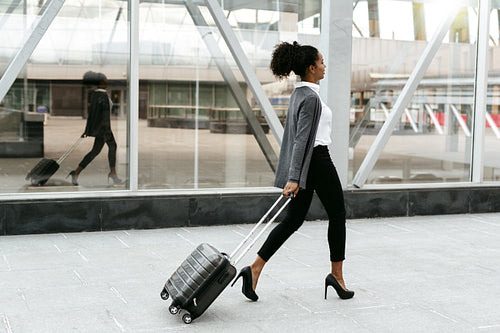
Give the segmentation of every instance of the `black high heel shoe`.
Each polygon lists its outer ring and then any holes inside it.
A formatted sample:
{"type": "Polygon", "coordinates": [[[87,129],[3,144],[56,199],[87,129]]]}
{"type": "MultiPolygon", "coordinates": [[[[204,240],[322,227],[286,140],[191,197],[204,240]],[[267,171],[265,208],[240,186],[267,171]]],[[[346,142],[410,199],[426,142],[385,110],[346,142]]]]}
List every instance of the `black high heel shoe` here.
{"type": "Polygon", "coordinates": [[[349,299],[353,297],[354,295],[354,291],[346,290],[344,290],[332,274],[331,273],[326,276],[325,281],[325,299],[327,299],[327,288],[328,286],[332,286],[336,291],[338,295],[341,299],[349,299]]]}
{"type": "Polygon", "coordinates": [[[115,175],[110,172],[108,175],[108,184],[111,178],[111,180],[112,180],[114,184],[121,184],[122,182],[122,180],[115,175]]]}
{"type": "Polygon", "coordinates": [[[66,178],[69,178],[67,177],[71,176],[71,181],[72,185],[77,186],[79,185],[77,181],[77,176],[75,171],[74,170],[72,171],[68,174],[66,178]]]}
{"type": "Polygon", "coordinates": [[[247,298],[253,301],[257,301],[258,297],[252,287],[252,274],[251,269],[248,265],[240,270],[240,272],[232,284],[231,287],[233,287],[237,280],[241,277],[243,277],[242,292],[247,298]]]}

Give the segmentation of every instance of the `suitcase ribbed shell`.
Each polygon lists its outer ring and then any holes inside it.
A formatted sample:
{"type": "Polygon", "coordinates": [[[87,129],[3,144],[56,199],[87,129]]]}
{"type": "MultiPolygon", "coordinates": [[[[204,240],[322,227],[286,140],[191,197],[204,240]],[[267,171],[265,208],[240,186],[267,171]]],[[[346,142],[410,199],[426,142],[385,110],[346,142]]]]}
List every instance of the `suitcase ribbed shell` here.
{"type": "Polygon", "coordinates": [[[36,186],[40,186],[45,184],[50,177],[59,169],[59,165],[56,161],[51,159],[44,158],[38,162],[36,166],[30,171],[26,177],[26,180],[31,180],[31,184],[36,186]]]}
{"type": "Polygon", "coordinates": [[[211,277],[224,260],[227,260],[223,254],[209,244],[202,243],[189,255],[167,281],[165,287],[172,298],[177,304],[181,306],[185,305],[205,281],[209,281],[211,277]]]}

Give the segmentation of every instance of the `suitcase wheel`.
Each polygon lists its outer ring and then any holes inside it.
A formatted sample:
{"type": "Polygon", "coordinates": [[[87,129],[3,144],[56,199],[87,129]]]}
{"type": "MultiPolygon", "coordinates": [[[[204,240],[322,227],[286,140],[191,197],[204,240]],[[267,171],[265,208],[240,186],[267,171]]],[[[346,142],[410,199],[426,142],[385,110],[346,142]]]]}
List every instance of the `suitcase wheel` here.
{"type": "Polygon", "coordinates": [[[171,305],[170,304],[169,309],[170,314],[174,315],[178,314],[179,310],[179,308],[177,306],[171,305]]]}
{"type": "Polygon", "coordinates": [[[160,295],[163,300],[167,300],[169,298],[169,294],[167,290],[164,288],[161,293],[160,295]]]}
{"type": "Polygon", "coordinates": [[[190,324],[192,322],[192,318],[190,314],[188,313],[187,313],[183,315],[182,319],[185,324],[190,324]]]}

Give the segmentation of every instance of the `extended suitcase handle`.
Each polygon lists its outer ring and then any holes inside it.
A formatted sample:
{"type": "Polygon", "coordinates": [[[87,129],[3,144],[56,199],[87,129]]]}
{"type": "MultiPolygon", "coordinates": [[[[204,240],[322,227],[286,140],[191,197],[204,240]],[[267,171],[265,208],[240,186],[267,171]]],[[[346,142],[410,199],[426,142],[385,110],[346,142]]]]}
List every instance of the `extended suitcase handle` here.
{"type": "Polygon", "coordinates": [[[57,161],[57,165],[58,163],[60,165],[66,158],[80,143],[83,139],[85,137],[81,136],[80,136],[76,142],[71,146],[69,150],[62,155],[57,161]]]}
{"type": "MultiPolygon", "coordinates": [[[[273,216],[266,224],[262,230],[259,233],[251,242],[240,254],[234,261],[233,263],[235,266],[250,249],[260,237],[268,228],[286,207],[290,203],[293,196],[290,196],[273,216]]],[[[235,256],[254,233],[257,229],[260,226],[273,210],[285,196],[282,194],[275,202],[271,207],[263,216],[250,232],[237,247],[231,254],[229,258],[232,260],[235,256]]]]}

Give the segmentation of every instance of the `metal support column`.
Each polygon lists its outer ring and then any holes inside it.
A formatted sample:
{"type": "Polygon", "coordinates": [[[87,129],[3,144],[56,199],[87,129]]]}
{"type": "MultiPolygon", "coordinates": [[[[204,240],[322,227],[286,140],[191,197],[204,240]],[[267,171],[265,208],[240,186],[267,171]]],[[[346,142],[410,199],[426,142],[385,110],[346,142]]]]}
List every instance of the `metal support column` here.
{"type": "Polygon", "coordinates": [[[327,72],[325,78],[320,81],[320,94],[323,100],[333,110],[332,129],[332,144],[329,148],[341,182],[344,188],[347,186],[348,178],[349,146],[349,126],[350,122],[351,86],[352,40],[353,10],[352,1],[338,1],[322,0],[321,23],[321,44],[320,51],[323,55],[327,72]]]}
{"type": "Polygon", "coordinates": [[[368,6],[369,29],[369,36],[373,38],[380,38],[380,32],[379,15],[378,0],[367,0],[368,6]]]}
{"type": "Polygon", "coordinates": [[[2,101],[5,96],[35,49],[63,5],[65,0],[52,0],[47,6],[43,12],[44,13],[35,20],[32,26],[31,31],[25,40],[20,44],[22,45],[7,68],[0,80],[0,101],[2,101]]]}
{"type": "Polygon", "coordinates": [[[377,136],[374,142],[370,148],[357,173],[353,180],[353,186],[360,187],[364,185],[370,173],[381,154],[390,137],[395,126],[399,121],[401,116],[411,99],[433,58],[438,50],[452,23],[459,9],[457,6],[450,6],[447,15],[424,50],[422,55],[416,65],[392,109],[390,116],[384,124],[377,136]]]}
{"type": "Polygon", "coordinates": [[[128,84],[129,86],[128,101],[129,110],[128,115],[128,150],[128,182],[129,190],[134,191],[138,191],[138,136],[139,128],[138,124],[139,120],[138,114],[139,102],[139,0],[129,0],[128,20],[130,55],[128,74],[128,84]]]}
{"type": "Polygon", "coordinates": [[[259,104],[271,130],[279,144],[281,145],[283,134],[283,127],[277,116],[254,71],[226,17],[222,9],[216,0],[206,0],[207,6],[212,16],[234,59],[245,79],[253,95],[259,104]]]}
{"type": "Polygon", "coordinates": [[[491,4],[490,0],[481,0],[479,3],[479,22],[477,43],[476,66],[476,82],[474,90],[474,107],[472,129],[473,129],[472,146],[471,180],[475,183],[479,183],[483,181],[483,172],[485,132],[485,115],[487,112],[487,88],[488,68],[489,30],[490,12],[491,4]]]}
{"type": "Polygon", "coordinates": [[[424,3],[419,3],[413,2],[412,4],[413,12],[413,16],[414,36],[415,40],[426,40],[426,31],[425,18],[424,3]]]}
{"type": "Polygon", "coordinates": [[[273,171],[276,169],[278,158],[262,128],[250,105],[247,100],[244,92],[243,92],[230,67],[225,60],[224,54],[220,50],[212,33],[198,6],[191,0],[186,0],[185,5],[195,24],[205,44],[225,81],[228,85],[234,98],[243,114],[256,140],[264,154],[267,161],[273,171]]]}

